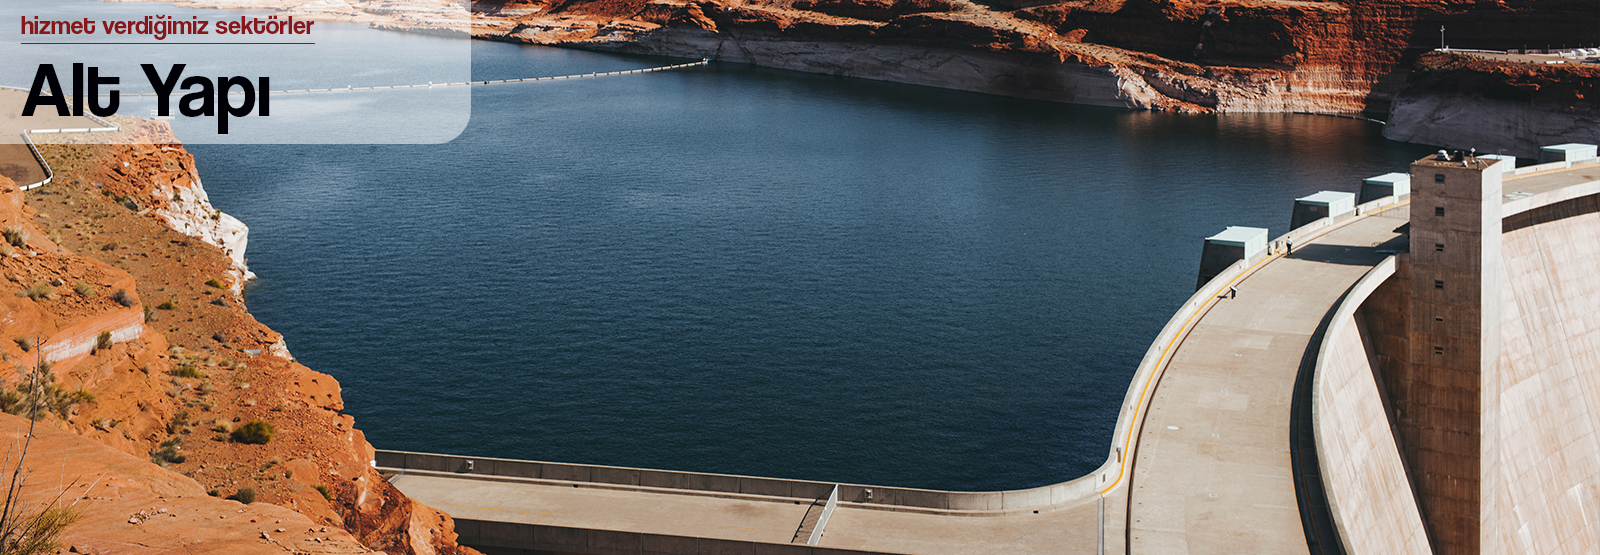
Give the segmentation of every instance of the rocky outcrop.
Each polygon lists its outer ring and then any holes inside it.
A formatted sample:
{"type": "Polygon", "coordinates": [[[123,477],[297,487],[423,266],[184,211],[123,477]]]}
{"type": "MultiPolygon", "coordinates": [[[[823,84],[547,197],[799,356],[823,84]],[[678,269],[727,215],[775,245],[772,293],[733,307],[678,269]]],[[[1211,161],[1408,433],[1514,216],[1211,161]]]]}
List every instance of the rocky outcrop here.
{"type": "Polygon", "coordinates": [[[1592,67],[1497,62],[1465,54],[1434,54],[1420,60],[1412,74],[1411,84],[1397,97],[1384,135],[1391,139],[1463,149],[1475,148],[1480,152],[1502,152],[1520,157],[1537,159],[1540,146],[1575,142],[1592,144],[1600,140],[1600,66],[1592,67]]]}
{"type": "MultiPolygon", "coordinates": [[[[191,155],[175,143],[116,145],[43,145],[58,177],[53,185],[23,194],[8,182],[0,182],[0,222],[24,233],[23,247],[11,247],[0,263],[8,280],[0,281],[0,351],[11,361],[34,361],[38,350],[54,361],[55,387],[65,394],[46,422],[145,461],[157,475],[155,462],[197,484],[193,489],[222,498],[252,489],[260,500],[295,512],[319,529],[348,531],[356,548],[425,555],[474,552],[456,545],[451,518],[405,497],[371,466],[374,450],[344,413],[338,382],[289,359],[280,335],[260,324],[245,310],[238,292],[243,279],[242,225],[234,228],[206,202],[191,155]],[[255,419],[273,424],[277,432],[267,444],[239,443],[229,432],[255,419]]],[[[118,538],[118,522],[83,522],[75,527],[118,538]]],[[[141,123],[128,133],[167,132],[163,123],[141,123]]]]}
{"type": "Polygon", "coordinates": [[[178,145],[166,125],[134,123],[129,133],[140,138],[132,144],[112,144],[105,147],[120,161],[110,166],[86,170],[87,178],[93,186],[127,208],[154,218],[176,231],[220,248],[231,263],[227,282],[236,295],[241,292],[243,284],[255,275],[248,270],[245,258],[249,229],[244,223],[212,206],[203,185],[193,157],[178,145]]]}
{"type": "MultiPolygon", "coordinates": [[[[24,499],[43,500],[63,493],[60,503],[79,512],[79,521],[65,530],[60,542],[74,553],[178,553],[210,555],[308,553],[372,553],[354,537],[343,529],[326,526],[294,511],[268,503],[247,504],[209,496],[202,485],[189,478],[136,457],[46,424],[36,426],[24,468],[35,478],[22,492],[24,499]]],[[[19,448],[29,427],[26,419],[0,413],[0,443],[19,448]]]]}

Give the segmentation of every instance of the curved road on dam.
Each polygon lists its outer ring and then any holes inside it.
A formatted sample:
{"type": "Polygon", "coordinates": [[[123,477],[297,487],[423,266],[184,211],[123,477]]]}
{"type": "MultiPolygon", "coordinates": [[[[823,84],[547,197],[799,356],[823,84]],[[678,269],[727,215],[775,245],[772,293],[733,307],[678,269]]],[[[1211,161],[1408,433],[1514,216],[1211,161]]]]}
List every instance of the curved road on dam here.
{"type": "MultiPolygon", "coordinates": [[[[1072,482],[1035,490],[971,494],[841,484],[839,508],[830,517],[817,547],[858,552],[939,554],[1075,553],[1146,552],[1173,553],[1280,553],[1304,550],[1307,544],[1293,480],[1289,423],[1296,378],[1319,326],[1346,290],[1406,241],[1401,232],[1410,212],[1401,202],[1329,225],[1326,221],[1293,231],[1295,248],[1225,274],[1199,293],[1169,327],[1178,332],[1152,346],[1153,372],[1141,372],[1130,389],[1111,456],[1101,470],[1072,482]],[[1230,284],[1239,290],[1236,299],[1220,295],[1230,284]],[[1119,451],[1133,455],[1119,463],[1119,451]]],[[[466,543],[599,553],[706,552],[647,547],[671,538],[757,547],[796,541],[813,501],[832,484],[546,463],[527,463],[380,451],[378,464],[397,473],[394,483],[408,495],[457,517],[466,543]],[[791,494],[738,480],[789,484],[791,494]]]]}
{"type": "MultiPolygon", "coordinates": [[[[694,553],[899,553],[914,554],[1113,553],[1292,553],[1339,541],[1302,518],[1302,497],[1319,498],[1320,481],[1315,460],[1296,461],[1294,423],[1306,419],[1296,402],[1297,382],[1314,363],[1325,324],[1348,290],[1391,254],[1408,249],[1409,200],[1388,197],[1358,207],[1357,215],[1313,222],[1274,241],[1272,253],[1257,262],[1236,264],[1195,294],[1157,339],[1128,392],[1109,459],[1098,471],[1073,481],[1031,490],[1000,492],[947,492],[679,472],[379,451],[376,461],[404,493],[455,516],[464,544],[595,554],[694,553]],[[838,507],[819,525],[818,507],[836,486],[838,507]],[[810,530],[824,529],[815,546],[804,545],[810,530]],[[1280,248],[1292,238],[1293,252],[1280,248]]],[[[1568,169],[1527,168],[1505,178],[1507,213],[1526,210],[1531,198],[1547,202],[1600,193],[1595,164],[1568,169]]]]}

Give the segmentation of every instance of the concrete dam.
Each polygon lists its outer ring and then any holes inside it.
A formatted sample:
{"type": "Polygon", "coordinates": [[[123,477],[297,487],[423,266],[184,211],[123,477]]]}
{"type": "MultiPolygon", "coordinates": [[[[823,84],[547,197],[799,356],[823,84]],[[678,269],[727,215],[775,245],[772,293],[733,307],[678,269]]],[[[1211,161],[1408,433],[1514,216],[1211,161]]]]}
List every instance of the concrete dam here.
{"type": "Polygon", "coordinates": [[[1441,153],[1361,184],[1359,192],[1327,191],[1295,201],[1290,233],[1270,239],[1265,229],[1234,227],[1205,240],[1198,289],[1154,340],[1129,387],[1105,463],[1093,473],[1067,482],[1018,491],[959,492],[389,451],[377,451],[376,463],[405,494],[454,516],[462,542],[490,554],[679,555],[699,554],[1334,553],[1594,553],[1600,546],[1600,279],[1600,161],[1592,144],[1546,146],[1538,163],[1518,168],[1514,158],[1441,153]]]}

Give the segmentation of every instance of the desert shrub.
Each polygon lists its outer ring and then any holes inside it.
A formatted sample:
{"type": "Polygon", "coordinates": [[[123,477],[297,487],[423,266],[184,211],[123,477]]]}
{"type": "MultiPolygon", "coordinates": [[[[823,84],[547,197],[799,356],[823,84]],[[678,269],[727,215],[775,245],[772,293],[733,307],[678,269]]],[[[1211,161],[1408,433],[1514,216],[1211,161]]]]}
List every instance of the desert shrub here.
{"type": "Polygon", "coordinates": [[[26,247],[27,239],[28,238],[26,232],[17,227],[7,227],[0,231],[0,236],[3,236],[5,242],[15,247],[20,248],[26,247]]]}
{"type": "Polygon", "coordinates": [[[97,337],[95,350],[102,350],[109,349],[113,344],[113,339],[110,331],[102,331],[97,337]]]}
{"type": "Polygon", "coordinates": [[[176,304],[171,300],[167,300],[155,307],[162,310],[173,310],[176,308],[176,304]]]}
{"type": "Polygon", "coordinates": [[[168,463],[180,464],[186,461],[186,456],[178,452],[182,439],[175,437],[162,442],[157,449],[150,453],[151,459],[153,463],[164,466],[168,463]]]}
{"type": "Polygon", "coordinates": [[[88,298],[94,297],[97,293],[96,288],[92,285],[82,281],[78,281],[74,287],[75,291],[81,296],[88,298]]]}
{"type": "Polygon", "coordinates": [[[155,322],[160,320],[160,315],[152,308],[147,306],[143,308],[145,322],[155,322]]]}
{"type": "Polygon", "coordinates": [[[224,287],[223,283],[219,280],[215,278],[210,278],[204,284],[210,287],[219,289],[224,287]]]}
{"type": "Polygon", "coordinates": [[[235,429],[231,435],[233,440],[240,443],[253,444],[265,444],[271,441],[275,433],[275,425],[261,420],[253,420],[235,429]]]}
{"type": "Polygon", "coordinates": [[[0,410],[11,414],[39,419],[52,413],[65,420],[74,406],[95,401],[95,396],[84,389],[68,390],[56,386],[50,363],[46,362],[39,365],[17,384],[14,391],[8,390],[0,393],[0,410]]]}
{"type": "Polygon", "coordinates": [[[19,348],[25,352],[30,352],[36,346],[36,340],[31,337],[22,336],[14,339],[19,348]]]}
{"type": "Polygon", "coordinates": [[[183,431],[190,423],[190,413],[186,410],[179,410],[169,422],[166,429],[169,434],[177,434],[183,431]]]}
{"type": "Polygon", "coordinates": [[[125,307],[129,307],[134,306],[135,302],[131,295],[124,289],[118,289],[113,292],[110,298],[119,304],[125,307]]]}
{"type": "Polygon", "coordinates": [[[0,534],[0,544],[4,545],[4,554],[28,555],[54,553],[61,550],[61,535],[67,527],[76,522],[82,514],[72,506],[59,506],[52,502],[41,509],[36,507],[22,508],[23,502],[20,492],[7,498],[8,511],[17,511],[23,513],[15,516],[4,532],[0,534]]]}
{"type": "Polygon", "coordinates": [[[330,490],[326,485],[319,484],[314,486],[314,487],[326,500],[330,501],[334,500],[330,490]]]}
{"type": "Polygon", "coordinates": [[[115,242],[108,242],[101,246],[101,251],[109,251],[117,249],[119,245],[115,242]]]}
{"type": "Polygon", "coordinates": [[[235,495],[235,499],[245,504],[250,504],[256,501],[257,495],[256,489],[246,486],[239,489],[235,495]]]}
{"type": "Polygon", "coordinates": [[[207,376],[197,367],[191,364],[181,364],[171,369],[170,374],[176,377],[183,378],[203,378],[207,376]]]}
{"type": "Polygon", "coordinates": [[[42,283],[37,283],[17,292],[17,297],[26,297],[36,301],[47,298],[53,291],[49,285],[42,283]]]}

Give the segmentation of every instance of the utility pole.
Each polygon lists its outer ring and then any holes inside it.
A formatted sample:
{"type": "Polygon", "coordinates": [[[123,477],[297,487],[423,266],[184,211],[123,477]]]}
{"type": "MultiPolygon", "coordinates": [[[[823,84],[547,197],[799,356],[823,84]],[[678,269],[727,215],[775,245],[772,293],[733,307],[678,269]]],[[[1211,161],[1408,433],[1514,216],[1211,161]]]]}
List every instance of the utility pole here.
{"type": "Polygon", "coordinates": [[[1441,40],[1441,50],[1448,50],[1445,41],[1445,26],[1441,24],[1440,30],[1441,36],[1440,34],[1441,40]]]}

